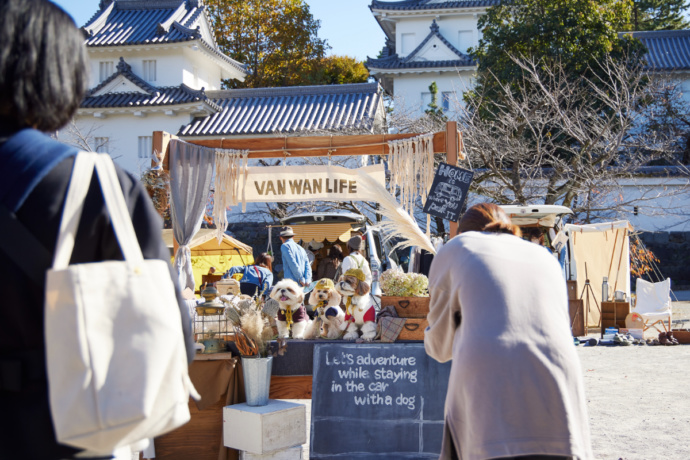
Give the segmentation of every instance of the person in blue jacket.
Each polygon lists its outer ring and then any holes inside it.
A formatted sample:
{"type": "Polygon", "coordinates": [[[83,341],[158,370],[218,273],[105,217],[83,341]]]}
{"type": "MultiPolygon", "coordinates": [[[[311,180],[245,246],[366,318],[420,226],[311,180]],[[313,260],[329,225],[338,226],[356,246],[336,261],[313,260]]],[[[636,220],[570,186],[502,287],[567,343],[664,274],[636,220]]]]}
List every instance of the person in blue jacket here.
{"type": "Polygon", "coordinates": [[[284,279],[292,279],[300,285],[305,286],[309,285],[312,280],[312,272],[310,263],[305,249],[298,245],[293,239],[294,233],[291,227],[282,227],[280,234],[280,238],[283,244],[281,246],[281,253],[283,265],[284,279]]]}
{"type": "Polygon", "coordinates": [[[255,264],[247,266],[239,266],[231,267],[223,276],[223,278],[228,278],[236,274],[243,274],[240,283],[240,293],[253,296],[258,293],[260,295],[267,296],[270,292],[271,287],[273,283],[272,264],[273,257],[265,252],[259,255],[255,260],[255,264]]]}

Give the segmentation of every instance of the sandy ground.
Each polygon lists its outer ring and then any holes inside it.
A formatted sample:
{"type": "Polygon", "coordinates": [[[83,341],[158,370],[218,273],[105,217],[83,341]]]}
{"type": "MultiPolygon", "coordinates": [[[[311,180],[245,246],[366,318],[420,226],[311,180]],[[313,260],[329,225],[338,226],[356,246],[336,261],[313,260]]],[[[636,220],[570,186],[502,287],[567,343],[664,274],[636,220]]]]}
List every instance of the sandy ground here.
{"type": "MultiPolygon", "coordinates": [[[[617,346],[577,347],[584,376],[593,450],[596,460],[690,460],[690,344],[674,346],[617,346]]],[[[683,326],[690,329],[690,291],[682,293],[676,293],[679,301],[674,303],[673,319],[689,319],[683,326]]],[[[311,400],[292,400],[307,405],[307,418],[311,411],[311,400]]],[[[303,447],[303,459],[309,459],[308,432],[307,443],[303,447]]],[[[657,336],[649,330],[645,337],[657,336]]],[[[589,336],[598,337],[593,331],[589,336]]]]}
{"type": "MultiPolygon", "coordinates": [[[[690,458],[690,344],[674,346],[615,346],[577,347],[585,381],[593,449],[596,458],[603,460],[642,460],[671,459],[686,460],[690,458]]],[[[690,293],[677,293],[680,301],[674,303],[673,320],[690,319],[690,293]]],[[[657,336],[650,329],[644,337],[657,336]]],[[[690,321],[683,323],[685,328],[690,328],[690,321]]]]}

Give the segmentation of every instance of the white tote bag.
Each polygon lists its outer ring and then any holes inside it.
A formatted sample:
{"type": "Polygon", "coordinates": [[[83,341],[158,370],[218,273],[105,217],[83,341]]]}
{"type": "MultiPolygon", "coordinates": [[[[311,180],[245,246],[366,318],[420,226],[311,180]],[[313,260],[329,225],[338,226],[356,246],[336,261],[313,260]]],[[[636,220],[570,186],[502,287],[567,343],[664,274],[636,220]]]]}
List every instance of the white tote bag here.
{"type": "Polygon", "coordinates": [[[188,405],[190,395],[199,398],[189,378],[180,313],[167,262],[160,260],[144,260],[111,159],[107,154],[80,153],[76,159],[62,217],[53,266],[47,275],[45,311],[45,335],[50,405],[58,442],[106,455],[118,448],[131,445],[175,429],[190,420],[188,405]],[[84,201],[95,166],[112,224],[125,260],[69,265],[84,201]]]}

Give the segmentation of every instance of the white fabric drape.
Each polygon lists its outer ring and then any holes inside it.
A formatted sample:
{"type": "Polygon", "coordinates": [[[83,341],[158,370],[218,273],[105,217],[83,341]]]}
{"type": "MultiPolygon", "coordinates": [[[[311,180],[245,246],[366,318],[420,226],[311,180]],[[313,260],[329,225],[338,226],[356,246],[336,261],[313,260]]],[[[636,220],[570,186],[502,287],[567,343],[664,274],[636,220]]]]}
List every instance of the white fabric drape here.
{"type": "Polygon", "coordinates": [[[200,228],[214,171],[215,157],[213,150],[203,147],[175,140],[171,140],[169,148],[170,164],[171,214],[174,236],[179,245],[175,257],[174,266],[178,274],[179,285],[182,290],[188,287],[195,290],[189,244],[192,238],[200,228]]]}

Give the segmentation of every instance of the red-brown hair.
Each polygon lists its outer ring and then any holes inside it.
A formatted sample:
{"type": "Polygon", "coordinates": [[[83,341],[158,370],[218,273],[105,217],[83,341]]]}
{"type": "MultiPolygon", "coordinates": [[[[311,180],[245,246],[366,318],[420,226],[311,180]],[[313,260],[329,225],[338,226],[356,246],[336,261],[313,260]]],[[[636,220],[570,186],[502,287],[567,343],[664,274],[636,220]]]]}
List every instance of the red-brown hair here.
{"type": "Polygon", "coordinates": [[[510,219],[500,207],[491,203],[481,203],[473,206],[465,212],[458,225],[458,233],[476,231],[511,234],[520,237],[521,233],[519,227],[513,225],[510,219]]]}
{"type": "Polygon", "coordinates": [[[266,268],[270,271],[272,271],[272,263],[273,257],[267,253],[265,252],[264,252],[259,255],[255,261],[255,264],[266,268]]]}

